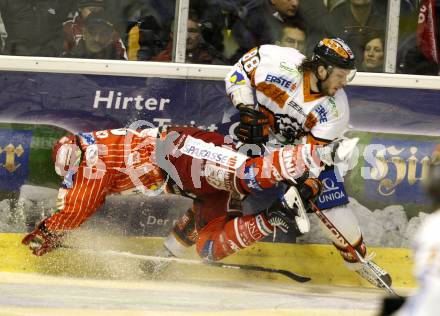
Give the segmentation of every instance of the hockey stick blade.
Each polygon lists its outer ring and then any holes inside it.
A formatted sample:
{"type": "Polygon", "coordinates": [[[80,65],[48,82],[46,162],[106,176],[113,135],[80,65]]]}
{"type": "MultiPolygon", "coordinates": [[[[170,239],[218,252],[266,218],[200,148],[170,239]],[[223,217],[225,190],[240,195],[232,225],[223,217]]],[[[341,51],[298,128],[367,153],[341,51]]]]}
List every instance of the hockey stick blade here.
{"type": "Polygon", "coordinates": [[[91,254],[107,256],[115,256],[128,258],[132,258],[145,261],[162,262],[160,261],[173,262],[182,264],[193,265],[206,265],[216,267],[232,269],[238,269],[250,271],[256,271],[272,273],[277,273],[285,276],[297,282],[304,283],[309,281],[312,279],[309,277],[300,275],[287,270],[271,268],[267,268],[259,266],[248,265],[242,264],[229,264],[220,262],[196,260],[192,259],[185,259],[173,257],[166,257],[143,255],[136,254],[128,252],[124,252],[111,250],[100,250],[77,248],[66,246],[61,246],[61,248],[75,250],[91,254]]]}
{"type": "Polygon", "coordinates": [[[206,263],[207,265],[221,267],[221,268],[240,269],[250,271],[257,271],[264,272],[277,273],[285,276],[297,282],[304,283],[309,281],[312,279],[309,277],[300,275],[287,270],[271,268],[267,268],[259,266],[248,265],[240,264],[228,264],[220,262],[213,262],[207,261],[203,263],[206,263]]]}

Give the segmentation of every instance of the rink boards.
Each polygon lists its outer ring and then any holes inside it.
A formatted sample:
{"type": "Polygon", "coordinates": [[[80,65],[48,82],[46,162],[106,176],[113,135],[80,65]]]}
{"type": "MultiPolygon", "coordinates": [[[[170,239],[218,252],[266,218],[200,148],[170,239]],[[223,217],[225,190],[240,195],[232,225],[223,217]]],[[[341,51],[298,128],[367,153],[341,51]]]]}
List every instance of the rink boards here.
{"type": "MultiPolygon", "coordinates": [[[[68,241],[74,248],[89,249],[84,251],[72,249],[59,249],[49,254],[39,258],[32,255],[28,249],[20,243],[23,234],[0,234],[0,251],[2,255],[0,262],[0,271],[9,272],[27,272],[90,278],[139,279],[144,277],[139,267],[140,261],[135,259],[91,253],[90,248],[99,251],[108,249],[152,256],[162,241],[162,238],[144,237],[117,237],[110,235],[98,235],[93,232],[79,231],[68,241]]],[[[369,287],[368,283],[359,279],[357,275],[346,269],[340,256],[333,246],[327,245],[312,245],[284,244],[261,242],[228,258],[223,262],[254,265],[287,270],[313,278],[308,284],[327,285],[343,285],[369,287]]],[[[164,272],[163,279],[194,280],[229,280],[266,279],[289,283],[296,282],[276,273],[242,271],[206,266],[197,266],[178,263],[172,263],[164,272]]],[[[374,260],[392,275],[395,288],[411,288],[415,286],[415,282],[412,276],[412,266],[409,249],[383,248],[369,248],[377,254],[374,260]]],[[[187,258],[198,259],[192,248],[188,253],[187,258]]]]}

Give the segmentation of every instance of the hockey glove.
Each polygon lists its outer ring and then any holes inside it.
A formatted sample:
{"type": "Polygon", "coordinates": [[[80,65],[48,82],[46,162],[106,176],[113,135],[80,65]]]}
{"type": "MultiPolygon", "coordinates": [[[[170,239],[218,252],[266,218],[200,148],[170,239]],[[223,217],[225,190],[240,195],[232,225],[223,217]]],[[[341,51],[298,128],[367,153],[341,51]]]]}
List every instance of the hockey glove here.
{"type": "Polygon", "coordinates": [[[45,226],[44,221],[37,225],[34,231],[26,235],[22,240],[22,244],[27,245],[32,250],[33,254],[37,256],[41,256],[53,250],[61,245],[61,240],[62,234],[57,233],[49,231],[45,226]]]}
{"type": "Polygon", "coordinates": [[[318,176],[322,168],[321,161],[317,154],[316,150],[317,146],[310,144],[301,144],[303,145],[287,146],[273,152],[273,161],[274,169],[279,172],[280,176],[285,180],[293,184],[297,183],[296,179],[302,177],[307,171],[313,176],[318,176]]]}
{"type": "Polygon", "coordinates": [[[238,128],[235,131],[237,137],[241,142],[249,144],[263,144],[268,141],[269,131],[269,121],[266,115],[255,109],[243,105],[239,107],[240,121],[238,128]]]}
{"type": "Polygon", "coordinates": [[[297,186],[299,193],[303,201],[307,201],[307,202],[311,200],[313,201],[318,197],[321,192],[322,188],[322,181],[317,178],[308,178],[297,186]]]}
{"type": "Polygon", "coordinates": [[[353,156],[356,146],[360,138],[354,138],[352,139],[338,139],[327,145],[317,148],[317,153],[320,159],[324,164],[329,166],[336,165],[342,163],[348,163],[353,156]]]}

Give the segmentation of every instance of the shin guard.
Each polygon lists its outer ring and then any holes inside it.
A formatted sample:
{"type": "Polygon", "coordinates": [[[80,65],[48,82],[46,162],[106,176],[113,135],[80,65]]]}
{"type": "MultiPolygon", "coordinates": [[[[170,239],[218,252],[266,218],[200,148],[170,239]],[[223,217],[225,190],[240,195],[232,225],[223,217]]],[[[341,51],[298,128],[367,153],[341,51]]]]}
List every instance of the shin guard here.
{"type": "Polygon", "coordinates": [[[272,233],[272,227],[262,214],[252,215],[237,217],[227,221],[225,216],[214,220],[201,230],[197,244],[197,251],[202,258],[215,261],[220,260],[238,251],[251,245],[272,233]]]}
{"type": "Polygon", "coordinates": [[[169,234],[164,243],[165,248],[169,250],[173,255],[177,257],[181,257],[184,253],[188,247],[190,247],[196,243],[198,236],[197,231],[195,225],[195,218],[194,211],[190,207],[186,212],[177,222],[174,226],[171,233],[169,234]]]}

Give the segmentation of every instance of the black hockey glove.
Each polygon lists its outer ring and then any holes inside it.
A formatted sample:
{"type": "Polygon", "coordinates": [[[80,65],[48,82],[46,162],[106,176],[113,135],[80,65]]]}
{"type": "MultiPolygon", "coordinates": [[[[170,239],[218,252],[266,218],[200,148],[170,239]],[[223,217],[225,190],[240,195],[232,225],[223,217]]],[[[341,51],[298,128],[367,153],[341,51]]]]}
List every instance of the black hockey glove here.
{"type": "Polygon", "coordinates": [[[319,179],[315,178],[308,178],[303,182],[299,184],[297,188],[301,197],[303,201],[307,201],[311,200],[314,201],[321,192],[322,188],[322,183],[319,179]]]}
{"type": "Polygon", "coordinates": [[[302,201],[304,208],[307,213],[312,212],[310,201],[314,202],[319,195],[321,194],[322,190],[322,181],[316,178],[308,178],[303,181],[304,182],[299,182],[296,186],[299,195],[302,201]]]}
{"type": "Polygon", "coordinates": [[[245,106],[239,107],[240,121],[238,128],[234,131],[237,137],[241,142],[248,144],[263,144],[268,141],[269,131],[269,120],[266,115],[261,112],[245,106]]]}

